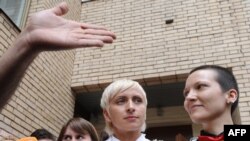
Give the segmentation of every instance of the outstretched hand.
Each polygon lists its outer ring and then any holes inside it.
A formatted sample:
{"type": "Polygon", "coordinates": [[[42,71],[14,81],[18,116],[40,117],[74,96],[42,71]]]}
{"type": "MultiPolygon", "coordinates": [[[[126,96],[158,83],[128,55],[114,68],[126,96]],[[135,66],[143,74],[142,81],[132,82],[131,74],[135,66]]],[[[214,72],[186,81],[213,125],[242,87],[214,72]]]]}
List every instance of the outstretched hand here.
{"type": "Polygon", "coordinates": [[[29,19],[29,21],[26,27],[17,38],[11,47],[1,56],[0,61],[0,99],[0,110],[7,102],[13,94],[17,87],[23,75],[30,64],[37,56],[41,51],[69,49],[83,47],[102,47],[106,43],[112,43],[115,38],[116,38],[114,33],[108,30],[103,27],[91,24],[86,24],[66,19],[60,16],[67,14],[68,8],[66,3],[61,3],[56,7],[33,14],[29,19]]]}
{"type": "Polygon", "coordinates": [[[39,51],[48,50],[55,50],[75,48],[82,47],[102,47],[106,43],[112,43],[115,38],[116,38],[114,33],[101,26],[90,24],[81,23],[70,20],[65,19],[61,16],[67,14],[68,10],[67,4],[64,2],[53,8],[36,13],[30,17],[29,21],[27,26],[21,34],[20,38],[25,42],[26,46],[39,51]]]}

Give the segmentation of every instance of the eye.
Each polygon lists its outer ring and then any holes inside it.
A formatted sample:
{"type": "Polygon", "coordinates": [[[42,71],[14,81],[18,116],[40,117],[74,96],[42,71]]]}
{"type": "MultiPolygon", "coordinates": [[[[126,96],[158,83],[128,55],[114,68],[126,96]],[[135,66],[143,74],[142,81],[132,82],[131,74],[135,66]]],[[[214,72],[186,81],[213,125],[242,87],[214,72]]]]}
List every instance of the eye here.
{"type": "Polygon", "coordinates": [[[116,104],[121,105],[125,103],[126,102],[126,98],[122,97],[119,97],[115,102],[116,104]]]}
{"type": "Polygon", "coordinates": [[[138,97],[134,97],[133,100],[134,103],[139,104],[143,102],[142,98],[138,97]]]}
{"type": "Polygon", "coordinates": [[[71,141],[71,139],[72,137],[68,135],[67,135],[63,137],[63,141],[71,141]]]}
{"type": "Polygon", "coordinates": [[[188,90],[184,90],[183,94],[184,98],[187,97],[187,96],[189,92],[188,90]]]}
{"type": "Polygon", "coordinates": [[[198,84],[196,87],[196,89],[200,90],[207,86],[206,84],[198,84]]]}
{"type": "Polygon", "coordinates": [[[79,135],[75,138],[78,140],[84,139],[84,135],[79,135]]]}

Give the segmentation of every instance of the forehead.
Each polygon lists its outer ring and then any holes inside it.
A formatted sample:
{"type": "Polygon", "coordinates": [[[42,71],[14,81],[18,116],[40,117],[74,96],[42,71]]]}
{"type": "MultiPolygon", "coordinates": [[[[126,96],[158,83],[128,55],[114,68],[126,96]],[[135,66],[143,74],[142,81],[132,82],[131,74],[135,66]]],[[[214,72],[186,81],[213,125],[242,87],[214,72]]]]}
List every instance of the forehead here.
{"type": "Polygon", "coordinates": [[[119,92],[115,95],[114,94],[114,98],[117,97],[122,97],[120,96],[125,97],[129,97],[134,96],[145,97],[145,96],[139,89],[135,88],[130,88],[128,89],[127,89],[123,91],[119,92]]]}
{"type": "Polygon", "coordinates": [[[79,134],[77,132],[72,129],[72,127],[68,126],[66,129],[64,134],[68,134],[66,135],[71,134],[79,134]]]}
{"type": "Polygon", "coordinates": [[[193,82],[200,81],[204,80],[202,81],[216,81],[217,76],[217,72],[211,69],[206,69],[202,70],[198,70],[189,75],[187,79],[186,83],[189,82],[193,82]]]}

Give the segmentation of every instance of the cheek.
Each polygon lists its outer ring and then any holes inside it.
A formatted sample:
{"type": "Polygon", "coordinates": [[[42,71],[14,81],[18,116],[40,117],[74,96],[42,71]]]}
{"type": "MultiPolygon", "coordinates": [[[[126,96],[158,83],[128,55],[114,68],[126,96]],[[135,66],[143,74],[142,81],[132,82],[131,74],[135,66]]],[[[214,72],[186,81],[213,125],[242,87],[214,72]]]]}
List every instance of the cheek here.
{"type": "Polygon", "coordinates": [[[226,104],[226,99],[223,97],[219,98],[216,99],[212,100],[211,100],[210,104],[212,104],[210,105],[215,107],[213,108],[218,107],[224,107],[228,104],[226,104]]]}
{"type": "Polygon", "coordinates": [[[183,105],[185,110],[188,111],[188,107],[187,109],[188,105],[187,107],[188,103],[185,99],[183,105]]]}
{"type": "Polygon", "coordinates": [[[110,117],[115,117],[123,115],[123,113],[127,112],[122,108],[124,107],[113,107],[109,109],[109,113],[110,117]]]}
{"type": "Polygon", "coordinates": [[[145,106],[143,106],[140,111],[141,115],[145,115],[146,118],[146,110],[147,110],[145,106]]]}
{"type": "Polygon", "coordinates": [[[213,105],[214,104],[224,104],[225,100],[226,100],[224,96],[224,95],[220,94],[216,94],[210,95],[212,94],[208,95],[204,95],[204,96],[199,99],[201,99],[203,103],[209,103],[213,105]]]}

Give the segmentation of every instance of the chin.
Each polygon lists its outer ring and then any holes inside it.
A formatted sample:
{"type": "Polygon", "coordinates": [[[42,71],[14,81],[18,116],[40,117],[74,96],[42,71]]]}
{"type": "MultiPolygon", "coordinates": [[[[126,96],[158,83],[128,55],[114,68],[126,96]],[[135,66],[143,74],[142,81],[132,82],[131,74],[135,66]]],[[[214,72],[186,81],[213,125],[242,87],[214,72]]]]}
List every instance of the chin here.
{"type": "Polygon", "coordinates": [[[203,117],[201,116],[190,116],[191,119],[193,123],[198,124],[202,123],[203,119],[203,117]]]}
{"type": "Polygon", "coordinates": [[[135,126],[137,127],[127,127],[123,129],[125,129],[129,132],[141,131],[141,127],[135,126]]]}

